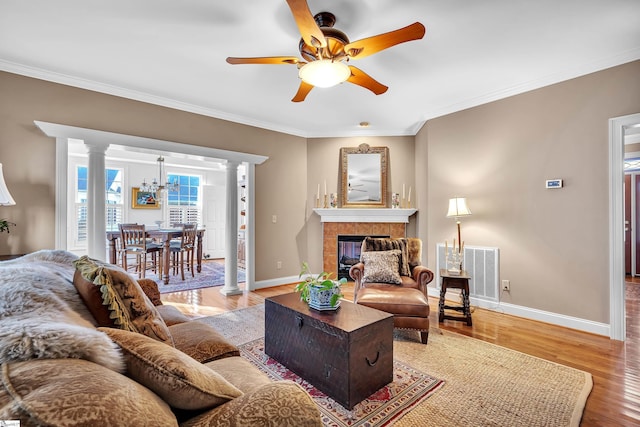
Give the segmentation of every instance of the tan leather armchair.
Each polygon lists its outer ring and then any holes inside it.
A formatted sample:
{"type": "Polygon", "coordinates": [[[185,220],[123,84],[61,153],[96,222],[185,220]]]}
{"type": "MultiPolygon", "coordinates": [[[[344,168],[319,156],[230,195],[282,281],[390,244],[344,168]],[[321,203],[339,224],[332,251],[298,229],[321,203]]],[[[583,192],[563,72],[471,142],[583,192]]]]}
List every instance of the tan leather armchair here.
{"type": "Polygon", "coordinates": [[[353,302],[383,311],[394,315],[394,327],[400,329],[407,329],[419,331],[421,342],[426,344],[428,340],[430,309],[428,299],[427,286],[434,278],[433,272],[421,264],[422,241],[417,238],[395,239],[380,239],[367,237],[362,245],[362,253],[373,250],[388,250],[406,246],[406,251],[402,255],[407,257],[408,265],[408,275],[400,275],[400,284],[365,282],[365,263],[360,262],[352,266],[349,274],[355,282],[353,302]]]}

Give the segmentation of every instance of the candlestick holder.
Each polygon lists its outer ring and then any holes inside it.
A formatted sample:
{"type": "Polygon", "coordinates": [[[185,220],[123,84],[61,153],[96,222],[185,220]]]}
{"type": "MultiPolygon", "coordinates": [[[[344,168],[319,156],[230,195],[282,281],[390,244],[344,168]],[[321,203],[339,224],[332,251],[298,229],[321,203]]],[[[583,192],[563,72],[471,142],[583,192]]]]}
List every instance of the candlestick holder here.
{"type": "Polygon", "coordinates": [[[328,208],[329,207],[328,196],[326,193],[324,196],[324,208],[328,208]]]}
{"type": "Polygon", "coordinates": [[[320,208],[321,207],[320,203],[320,199],[318,196],[315,200],[315,206],[316,208],[320,208]]]}

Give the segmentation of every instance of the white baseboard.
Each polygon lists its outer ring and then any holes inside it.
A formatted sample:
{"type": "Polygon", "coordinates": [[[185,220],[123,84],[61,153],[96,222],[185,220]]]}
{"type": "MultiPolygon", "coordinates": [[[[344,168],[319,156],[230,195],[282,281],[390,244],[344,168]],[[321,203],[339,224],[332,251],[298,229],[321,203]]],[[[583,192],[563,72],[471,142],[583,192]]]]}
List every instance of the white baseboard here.
{"type": "MultiPolygon", "coordinates": [[[[610,331],[610,325],[585,319],[578,318],[517,305],[501,302],[487,301],[474,298],[470,298],[471,305],[481,308],[520,317],[552,324],[595,334],[609,337],[610,331]]],[[[439,290],[435,288],[428,288],[428,295],[439,299],[439,290]]]]}
{"type": "Polygon", "coordinates": [[[296,283],[300,282],[300,278],[297,276],[290,276],[288,277],[284,277],[259,281],[254,282],[254,286],[252,286],[252,290],[273,287],[288,284],[296,283]]]}

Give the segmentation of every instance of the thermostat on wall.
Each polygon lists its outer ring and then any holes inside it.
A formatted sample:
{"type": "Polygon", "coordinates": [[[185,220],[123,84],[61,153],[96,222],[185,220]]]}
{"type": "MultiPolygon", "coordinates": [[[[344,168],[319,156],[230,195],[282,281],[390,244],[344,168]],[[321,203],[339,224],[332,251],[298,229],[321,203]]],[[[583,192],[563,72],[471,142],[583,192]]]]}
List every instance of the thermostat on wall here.
{"type": "Polygon", "coordinates": [[[561,179],[552,179],[550,180],[546,180],[546,187],[547,189],[551,189],[562,188],[563,186],[563,180],[561,179]]]}

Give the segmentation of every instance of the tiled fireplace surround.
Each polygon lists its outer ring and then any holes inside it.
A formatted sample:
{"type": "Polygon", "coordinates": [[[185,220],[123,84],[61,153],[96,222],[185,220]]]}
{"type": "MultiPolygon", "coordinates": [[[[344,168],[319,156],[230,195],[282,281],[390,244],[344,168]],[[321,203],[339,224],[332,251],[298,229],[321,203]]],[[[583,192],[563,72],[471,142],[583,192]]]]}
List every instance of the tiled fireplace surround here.
{"type": "Polygon", "coordinates": [[[338,245],[337,243],[338,235],[356,235],[360,236],[375,235],[380,236],[387,235],[393,238],[398,238],[405,237],[406,231],[406,223],[400,223],[345,222],[323,222],[323,271],[329,272],[333,273],[333,277],[337,277],[337,259],[338,245]]]}

